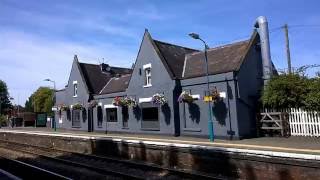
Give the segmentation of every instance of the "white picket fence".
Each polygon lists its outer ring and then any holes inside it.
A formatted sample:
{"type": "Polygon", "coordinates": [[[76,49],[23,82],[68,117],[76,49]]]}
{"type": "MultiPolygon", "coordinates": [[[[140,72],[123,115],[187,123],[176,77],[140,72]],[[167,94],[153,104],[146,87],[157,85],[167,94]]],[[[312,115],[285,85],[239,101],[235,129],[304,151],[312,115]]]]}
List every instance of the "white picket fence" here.
{"type": "MultiPolygon", "coordinates": [[[[320,112],[308,111],[306,111],[302,109],[296,109],[292,108],[290,109],[284,109],[280,110],[281,113],[282,112],[287,112],[289,116],[289,120],[290,132],[292,136],[303,136],[320,137],[320,112]]],[[[264,109],[265,112],[275,112],[279,112],[279,111],[267,109],[264,109]]]]}

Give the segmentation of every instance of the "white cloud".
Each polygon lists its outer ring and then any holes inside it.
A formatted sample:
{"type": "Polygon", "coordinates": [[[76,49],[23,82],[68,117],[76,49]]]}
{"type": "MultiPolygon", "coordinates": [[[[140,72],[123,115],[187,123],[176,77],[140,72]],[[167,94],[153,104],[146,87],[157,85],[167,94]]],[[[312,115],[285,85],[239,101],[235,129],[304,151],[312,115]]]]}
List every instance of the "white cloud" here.
{"type": "Polygon", "coordinates": [[[3,79],[8,85],[10,94],[17,100],[17,96],[20,95],[20,104],[24,104],[27,97],[40,86],[51,85],[42,80],[46,78],[53,78],[57,83],[57,88],[63,88],[68,78],[74,54],[78,55],[80,61],[83,61],[93,63],[98,63],[98,59],[105,58],[107,63],[113,65],[130,67],[135,57],[135,52],[121,48],[116,45],[105,43],[91,45],[65,41],[58,41],[46,38],[42,38],[32,34],[27,34],[22,32],[9,30],[11,31],[0,31],[0,64],[0,79],[3,79]]]}

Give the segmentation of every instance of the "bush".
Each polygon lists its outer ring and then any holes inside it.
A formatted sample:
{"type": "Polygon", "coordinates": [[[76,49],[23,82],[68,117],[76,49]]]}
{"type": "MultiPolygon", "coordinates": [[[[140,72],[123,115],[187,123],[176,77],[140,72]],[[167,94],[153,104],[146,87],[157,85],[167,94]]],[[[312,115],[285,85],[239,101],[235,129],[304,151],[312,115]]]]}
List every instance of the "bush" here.
{"type": "Polygon", "coordinates": [[[305,76],[301,76],[297,74],[283,74],[276,76],[272,77],[263,91],[262,100],[264,107],[273,108],[297,108],[306,106],[305,102],[306,95],[310,91],[308,87],[310,84],[309,80],[305,76]]]}
{"type": "Polygon", "coordinates": [[[309,92],[306,94],[305,95],[305,107],[307,110],[320,111],[320,78],[318,77],[319,78],[310,79],[307,87],[308,87],[309,92]]]}
{"type": "Polygon", "coordinates": [[[2,126],[6,126],[7,122],[6,116],[4,115],[0,115],[0,128],[2,126]]]}

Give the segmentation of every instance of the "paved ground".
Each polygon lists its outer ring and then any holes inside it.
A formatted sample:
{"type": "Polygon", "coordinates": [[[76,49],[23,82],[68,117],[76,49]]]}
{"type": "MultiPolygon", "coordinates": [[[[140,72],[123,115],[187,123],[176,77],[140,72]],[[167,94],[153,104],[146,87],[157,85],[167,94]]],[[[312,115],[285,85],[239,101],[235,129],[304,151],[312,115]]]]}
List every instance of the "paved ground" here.
{"type": "MultiPolygon", "coordinates": [[[[190,144],[221,147],[234,148],[248,149],[253,150],[265,150],[281,152],[303,153],[308,154],[313,154],[320,155],[320,138],[302,137],[291,137],[287,138],[281,137],[264,137],[248,139],[231,141],[227,140],[215,140],[215,142],[209,142],[208,139],[202,138],[186,137],[182,136],[178,137],[166,136],[155,135],[145,134],[124,134],[108,133],[108,134],[96,132],[92,132],[76,131],[57,129],[57,133],[52,130],[54,129],[46,128],[10,128],[9,129],[13,130],[23,131],[44,132],[68,134],[74,134],[82,136],[108,137],[113,138],[118,138],[132,140],[140,140],[149,141],[166,142],[175,143],[190,144]]],[[[1,128],[7,130],[7,128],[1,128]]]]}

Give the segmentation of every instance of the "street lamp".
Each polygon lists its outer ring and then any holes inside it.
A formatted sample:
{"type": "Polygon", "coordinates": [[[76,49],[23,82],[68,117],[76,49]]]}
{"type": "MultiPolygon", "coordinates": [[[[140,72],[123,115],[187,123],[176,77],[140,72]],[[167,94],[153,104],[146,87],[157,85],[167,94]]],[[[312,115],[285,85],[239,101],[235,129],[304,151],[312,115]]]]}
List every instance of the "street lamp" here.
{"type": "MultiPolygon", "coordinates": [[[[52,80],[48,78],[49,79],[44,79],[44,81],[52,82],[54,87],[53,89],[54,91],[54,93],[53,100],[55,104],[56,97],[55,96],[56,86],[55,81],[52,80]]],[[[54,131],[56,131],[56,126],[55,113],[53,116],[53,121],[54,131]]]]}
{"type": "MultiPolygon", "coordinates": [[[[208,94],[210,91],[209,83],[209,79],[208,64],[207,51],[209,48],[209,47],[206,42],[202,39],[200,38],[199,34],[193,33],[191,33],[188,35],[194,39],[202,41],[205,47],[204,49],[205,57],[206,74],[207,80],[207,88],[208,94]]],[[[208,124],[209,138],[212,143],[214,140],[213,120],[211,105],[210,101],[208,101],[208,117],[209,115],[208,124]]]]}

